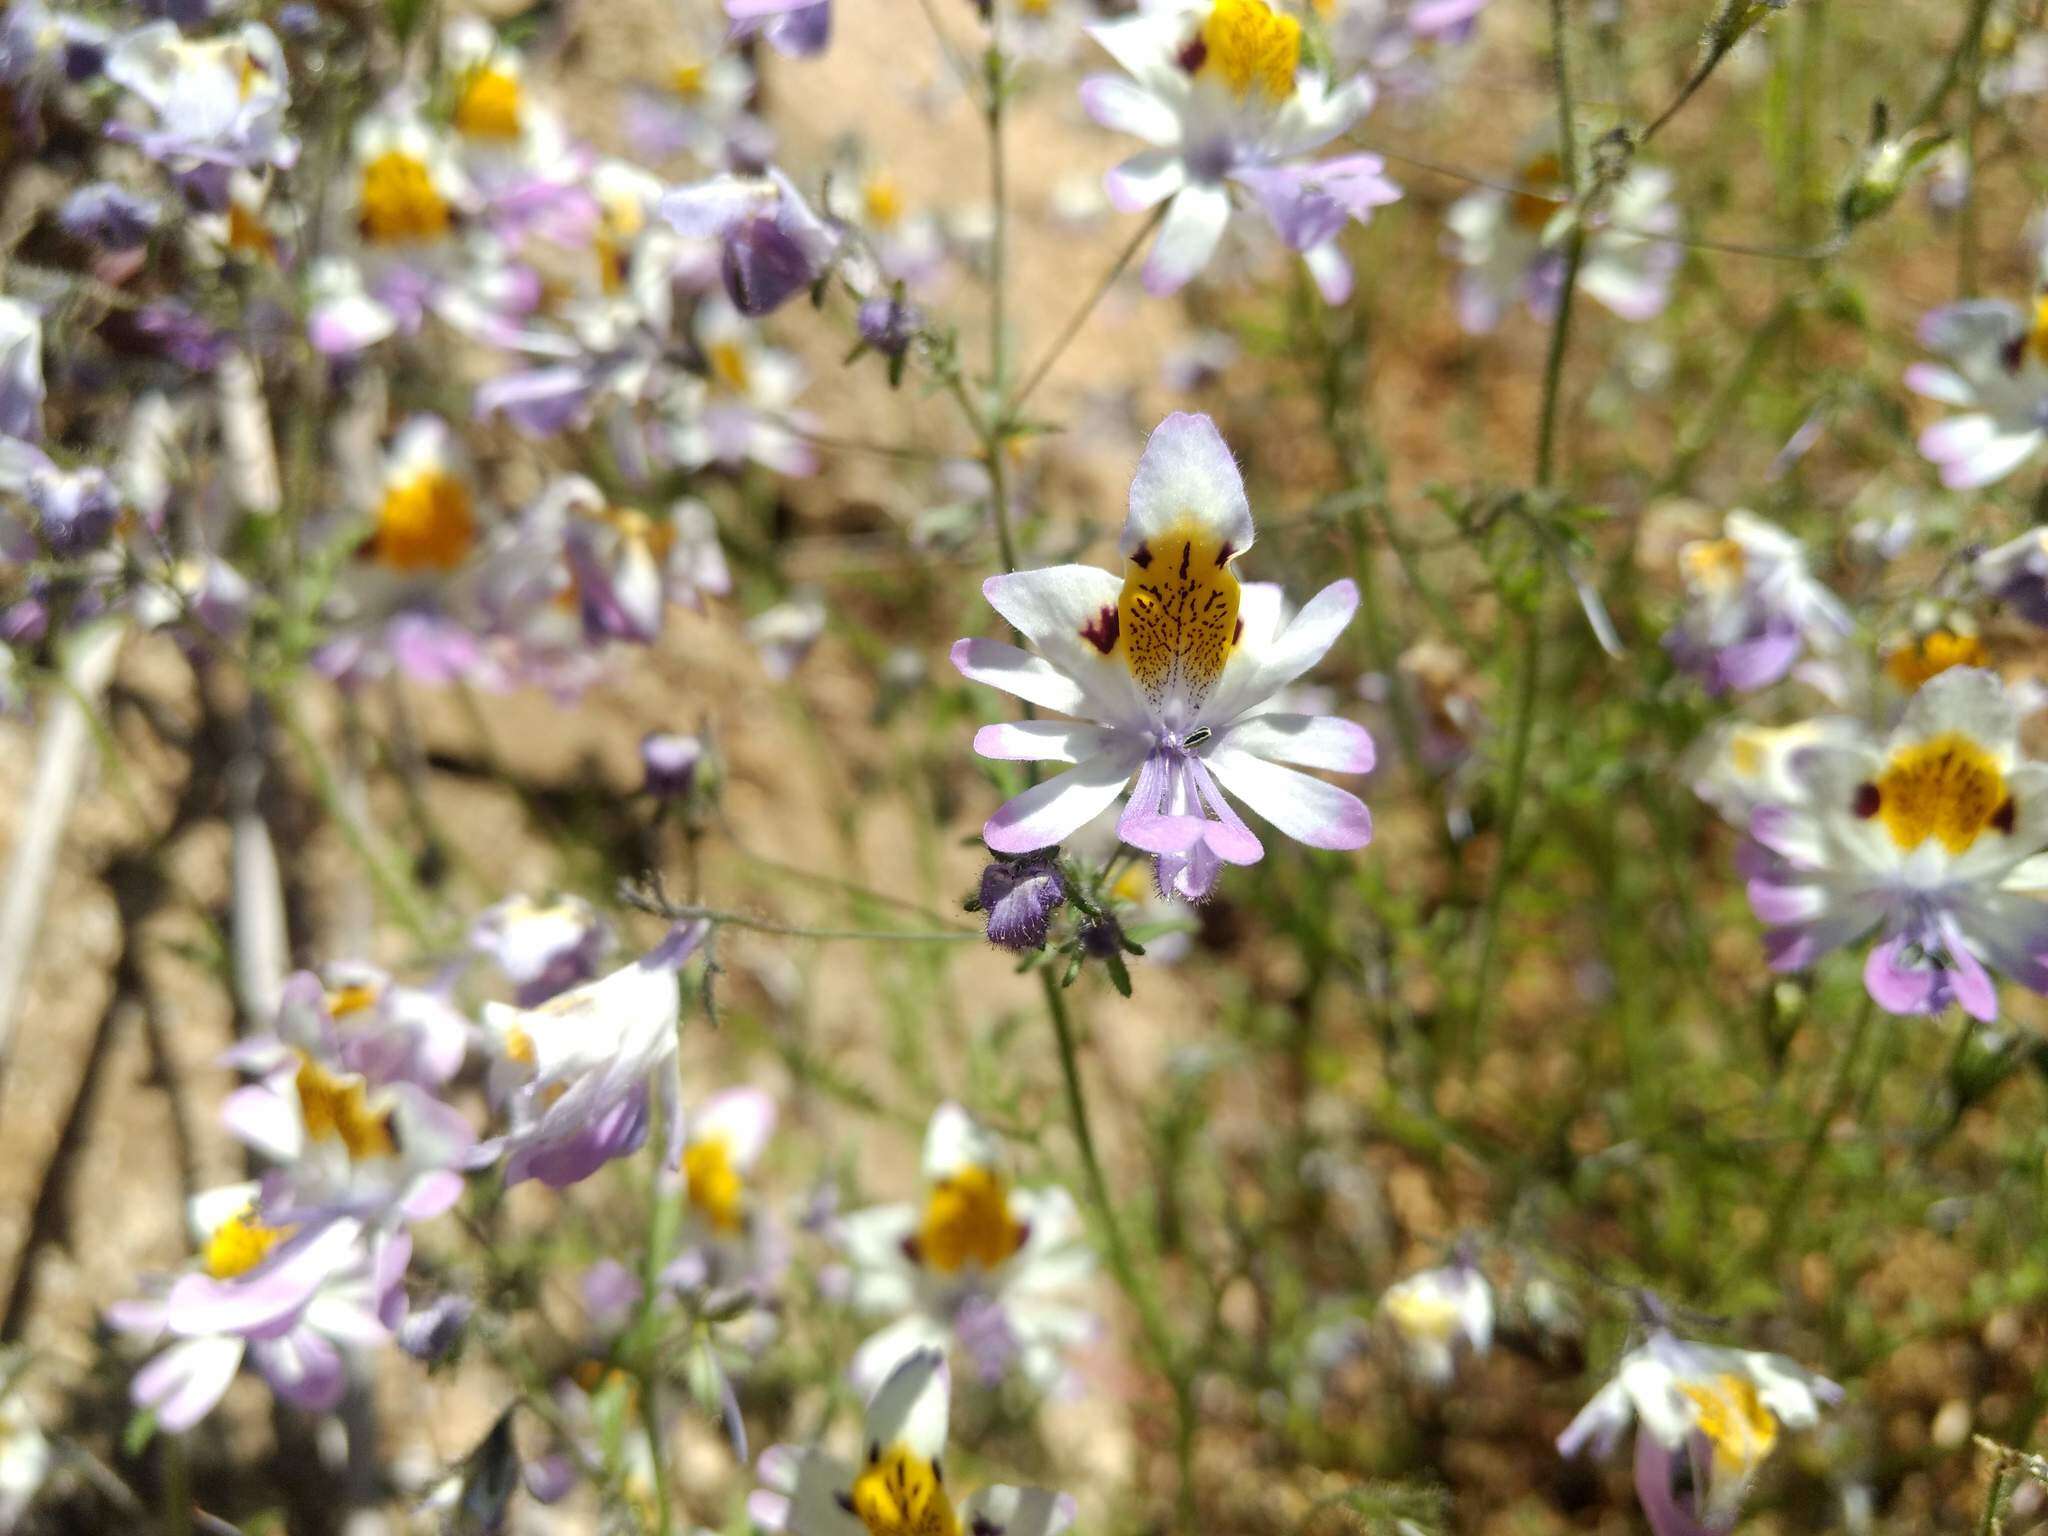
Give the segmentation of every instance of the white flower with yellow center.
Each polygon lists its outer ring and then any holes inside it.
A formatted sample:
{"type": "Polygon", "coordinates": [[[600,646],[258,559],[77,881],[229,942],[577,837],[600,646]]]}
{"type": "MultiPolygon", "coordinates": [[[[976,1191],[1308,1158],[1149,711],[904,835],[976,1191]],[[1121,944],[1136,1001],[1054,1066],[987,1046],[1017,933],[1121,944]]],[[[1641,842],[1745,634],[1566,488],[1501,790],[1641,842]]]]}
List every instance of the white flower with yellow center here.
{"type": "Polygon", "coordinates": [[[714,1095],[686,1115],[682,1161],[688,1218],[697,1236],[719,1246],[738,1242],[745,1237],[757,1211],[750,1181],[775,1127],[775,1100],[761,1089],[735,1088],[714,1095]]]}
{"type": "Polygon", "coordinates": [[[464,456],[443,419],[420,415],[405,422],[385,453],[383,476],[368,535],[358,551],[359,562],[402,582],[443,578],[467,563],[478,542],[480,522],[464,456]]]}
{"type": "Polygon", "coordinates": [[[1840,1401],[1840,1388],[1779,1355],[1709,1346],[1680,1340],[1661,1327],[1620,1361],[1615,1373],[1558,1438],[1559,1453],[1569,1459],[1590,1446],[1595,1456],[1610,1456],[1633,1424],[1636,1430],[1637,1491],[1654,1530],[1664,1536],[1698,1531],[1703,1523],[1719,1528],[1732,1521],[1755,1474],[1783,1433],[1816,1425],[1822,1407],[1840,1401]],[[1682,1495],[1674,1487],[1681,1455],[1691,1459],[1691,1489],[1682,1495]]]}
{"type": "Polygon", "coordinates": [[[1082,84],[1082,103],[1097,123],[1153,145],[1111,170],[1105,184],[1111,203],[1133,213],[1172,199],[1143,272],[1147,288],[1157,295],[1175,291],[1207,265],[1233,213],[1233,185],[1251,194],[1288,243],[1306,252],[1312,245],[1300,236],[1305,212],[1313,204],[1316,245],[1328,244],[1347,217],[1363,218],[1374,203],[1391,200],[1373,156],[1347,157],[1347,173],[1330,187],[1308,185],[1299,159],[1338,136],[1370,107],[1373,89],[1362,77],[1333,89],[1320,69],[1303,64],[1301,23],[1260,0],[1217,0],[1206,6],[1163,6],[1088,28],[1091,35],[1129,74],[1093,76],[1082,84]]]}
{"type": "Polygon", "coordinates": [[[1453,1379],[1460,1346],[1479,1356],[1489,1350],[1495,1321],[1492,1289],[1477,1265],[1459,1258],[1450,1264],[1416,1273],[1390,1287],[1381,1298],[1378,1314],[1389,1326],[1402,1347],[1411,1371],[1423,1380],[1439,1387],[1453,1379]]]}
{"type": "MultiPolygon", "coordinates": [[[[1446,214],[1450,251],[1462,267],[1457,292],[1460,324],[1470,333],[1492,332],[1518,296],[1539,320],[1554,316],[1567,263],[1563,241],[1570,224],[1563,216],[1569,201],[1558,156],[1546,149],[1525,160],[1515,173],[1518,192],[1483,187],[1459,199],[1446,214]]],[[[1634,165],[1589,220],[1577,289],[1626,321],[1645,321],[1663,311],[1683,251],[1675,238],[1680,222],[1670,174],[1661,168],[1634,165]]]]}
{"type": "Polygon", "coordinates": [[[268,28],[253,21],[226,35],[209,39],[187,38],[172,20],[152,22],[124,36],[107,54],[105,75],[147,108],[154,122],[145,130],[116,123],[109,132],[131,140],[153,159],[180,173],[292,166],[298,146],[283,130],[289,101],[287,70],[282,48],[268,28]]]}
{"type": "Polygon", "coordinates": [[[748,460],[785,475],[806,476],[816,470],[817,455],[805,436],[813,421],[795,405],[806,383],[805,371],[795,355],[764,343],[758,326],[720,295],[702,300],[694,318],[694,336],[705,366],[705,379],[686,379],[665,403],[667,453],[680,468],[697,469],[713,463],[732,468],[748,460]]]}
{"type": "Polygon", "coordinates": [[[1854,626],[1841,602],[1809,572],[1803,544],[1782,529],[1746,510],[1727,513],[1721,538],[1689,541],[1679,552],[1680,573],[1688,604],[1664,641],[1676,664],[1699,677],[1711,693],[1752,691],[1783,679],[1805,652],[1828,653],[1854,626]]]}
{"type": "Polygon", "coordinates": [[[2001,480],[2037,454],[2048,439],[2048,293],[2026,308],[2001,300],[1970,300],[1930,311],[1920,323],[1919,341],[1944,361],[1916,363],[1907,369],[1904,383],[1917,393],[1961,412],[1927,428],[1917,441],[1920,452],[1937,466],[1943,483],[1953,489],[1969,489],[2001,480]]]}
{"type": "Polygon", "coordinates": [[[826,1451],[773,1447],[760,1459],[764,1488],[749,1499],[749,1511],[761,1529],[793,1536],[1058,1536],[1074,1523],[1075,1507],[1071,1497],[1043,1489],[989,1485],[956,1504],[944,1468],[950,1413],[950,1374],[942,1352],[919,1349],[900,1360],[874,1390],[865,1413],[860,1460],[848,1462],[826,1451]]]}
{"type": "Polygon", "coordinates": [[[2017,711],[2002,681],[1987,671],[1957,667],[1935,677],[1913,695],[1898,726],[1882,741],[1861,730],[1828,730],[1774,770],[1759,768],[1757,794],[1771,795],[1751,811],[1742,866],[1752,907],[1767,927],[1766,949],[1776,970],[1807,969],[1824,953],[1879,931],[1863,973],[1870,997],[1893,1014],[1938,1012],[1955,1002],[1979,1020],[1997,1017],[1998,995],[1987,965],[2038,992],[2048,992],[2048,906],[2033,893],[2048,887],[2048,868],[2034,858],[2048,846],[2048,766],[2019,757],[2017,711]]]}
{"type": "Polygon", "coordinates": [[[929,1123],[923,1150],[925,1192],[922,1203],[879,1206],[843,1217],[838,1235],[852,1270],[850,1301],[859,1312],[897,1319],[861,1345],[850,1370],[856,1386],[869,1389],[911,1352],[958,1342],[984,1380],[998,1381],[1016,1369],[1041,1390],[1056,1386],[1064,1374],[1062,1351],[1093,1333],[1093,1317],[1073,1299],[1073,1291],[1092,1271],[1094,1260],[1072,1199],[1063,1189],[1014,1189],[1001,1168],[993,1139],[956,1103],[939,1106],[929,1123]]]}
{"type": "Polygon", "coordinates": [[[362,245],[372,253],[418,258],[445,254],[452,249],[475,195],[448,139],[402,103],[363,114],[354,128],[347,194],[355,231],[362,245]]]}
{"type": "Polygon", "coordinates": [[[1285,834],[1316,847],[1348,851],[1371,840],[1371,816],[1357,796],[1282,764],[1361,774],[1374,766],[1373,742],[1363,727],[1339,717],[1278,712],[1274,697],[1322,659],[1356,610],[1357,589],[1348,579],[1333,583],[1287,620],[1277,585],[1239,582],[1234,563],[1254,541],[1252,516],[1234,459],[1209,417],[1176,413],[1154,430],[1134,475],[1120,544],[1125,574],[1071,564],[989,578],[983,590],[993,608],[1031,643],[1034,654],[996,640],[960,640],[951,657],[963,675],[1076,719],[987,726],[975,736],[975,750],[986,757],[1074,764],[1005,804],[986,822],[984,839],[999,854],[1023,854],[1060,843],[1115,805],[1138,775],[1117,829],[1122,841],[1157,857],[1160,888],[1197,901],[1210,894],[1223,864],[1250,864],[1263,857],[1263,845],[1223,794],[1227,789],[1285,834]]]}

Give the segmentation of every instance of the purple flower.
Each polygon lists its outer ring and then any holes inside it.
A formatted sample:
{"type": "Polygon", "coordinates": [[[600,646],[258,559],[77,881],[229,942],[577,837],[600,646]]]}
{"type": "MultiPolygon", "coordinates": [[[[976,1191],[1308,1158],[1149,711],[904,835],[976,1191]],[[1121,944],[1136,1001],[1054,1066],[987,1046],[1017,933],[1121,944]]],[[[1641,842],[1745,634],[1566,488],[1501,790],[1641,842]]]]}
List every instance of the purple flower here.
{"type": "Polygon", "coordinates": [[[673,732],[651,732],[644,737],[641,746],[645,793],[660,799],[679,799],[687,796],[693,787],[704,752],[704,745],[697,737],[673,732]]]}
{"type": "Polygon", "coordinates": [[[572,895],[545,905],[517,895],[491,907],[479,916],[470,932],[470,947],[493,961],[514,990],[515,1003],[522,1008],[535,1007],[560,993],[594,978],[612,940],[609,926],[586,900],[572,895]]]}
{"type": "Polygon", "coordinates": [[[769,313],[823,277],[842,244],[841,233],[810,209],[787,176],[773,169],[763,177],[724,176],[671,191],[662,198],[659,212],[680,235],[721,241],[721,275],[730,298],[741,313],[755,318],[769,313]]]}
{"type": "Polygon", "coordinates": [[[831,28],[831,0],[724,0],[726,13],[732,24],[732,38],[737,39],[760,35],[775,51],[789,58],[809,58],[823,53],[829,44],[831,28]]]}
{"type": "Polygon", "coordinates": [[[1020,953],[1039,950],[1044,946],[1052,917],[1064,904],[1066,896],[1054,849],[1015,860],[995,859],[985,868],[980,881],[978,897],[981,910],[986,914],[987,936],[993,945],[1020,953]]]}
{"type": "Polygon", "coordinates": [[[110,476],[93,465],[67,472],[46,461],[40,471],[31,474],[25,488],[27,501],[37,517],[37,533],[50,552],[59,558],[75,558],[102,547],[113,535],[119,519],[122,502],[110,476]]]}
{"type": "Polygon", "coordinates": [[[857,310],[857,326],[859,334],[866,344],[892,360],[902,357],[923,328],[925,321],[921,311],[903,300],[899,294],[893,294],[866,299],[857,310]]]}
{"type": "Polygon", "coordinates": [[[289,168],[297,157],[297,144],[283,128],[288,104],[286,63],[276,36],[259,23],[247,23],[230,35],[202,41],[186,39],[172,21],[150,23],[123,37],[108,54],[105,73],[148,110],[154,125],[144,129],[118,122],[109,127],[109,135],[134,142],[145,154],[179,174],[209,170],[289,168]]]}
{"type": "Polygon", "coordinates": [[[413,1358],[432,1363],[446,1358],[458,1344],[474,1309],[473,1304],[468,1298],[456,1293],[449,1293],[436,1298],[423,1307],[411,1312],[399,1327],[397,1337],[400,1347],[413,1358]]]}

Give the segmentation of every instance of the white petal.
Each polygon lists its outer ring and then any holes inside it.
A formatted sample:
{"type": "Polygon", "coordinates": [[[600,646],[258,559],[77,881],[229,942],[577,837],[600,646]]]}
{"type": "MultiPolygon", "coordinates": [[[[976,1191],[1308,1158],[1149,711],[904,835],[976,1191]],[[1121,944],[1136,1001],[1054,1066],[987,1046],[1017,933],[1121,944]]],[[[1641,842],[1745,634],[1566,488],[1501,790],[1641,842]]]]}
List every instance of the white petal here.
{"type": "Polygon", "coordinates": [[[928,1124],[922,1150],[922,1173],[927,1182],[946,1180],[969,1168],[989,1169],[995,1167],[1000,1151],[998,1143],[961,1105],[947,1100],[935,1110],[928,1124]]]}
{"type": "Polygon", "coordinates": [[[1206,755],[1203,760],[1217,780],[1256,813],[1288,835],[1313,847],[1348,851],[1365,846],[1373,835],[1370,815],[1362,801],[1349,792],[1289,768],[1284,768],[1227,746],[1206,755]]]}
{"type": "Polygon", "coordinates": [[[1115,734],[1102,727],[1064,721],[1029,721],[991,725],[979,729],[973,741],[974,750],[981,756],[997,760],[1077,763],[1105,751],[1115,734]]]}
{"type": "Polygon", "coordinates": [[[757,1162],[774,1128],[777,1111],[774,1098],[762,1089],[734,1088],[714,1095],[689,1122],[688,1137],[692,1143],[712,1138],[723,1138],[728,1155],[742,1173],[757,1162]]]}
{"type": "Polygon", "coordinates": [[[1163,147],[1177,142],[1180,135],[1179,116],[1170,104],[1127,77],[1099,74],[1083,81],[1080,90],[1083,107],[1098,125],[1111,131],[1125,133],[1163,147]]]}
{"type": "Polygon", "coordinates": [[[950,657],[957,670],[968,679],[1007,692],[1028,702],[1064,714],[1084,714],[1088,697],[1080,684],[1043,659],[1004,642],[979,638],[956,641],[950,657]]]}
{"type": "Polygon", "coordinates": [[[1363,726],[1341,717],[1274,713],[1243,718],[1219,734],[1230,746],[1273,761],[1345,773],[1369,773],[1375,765],[1375,750],[1372,738],[1363,726]]]}
{"type": "Polygon", "coordinates": [[[989,1485],[968,1498],[961,1508],[962,1525],[971,1532],[992,1531],[994,1536],[1058,1536],[1072,1525],[1077,1511],[1073,1497],[1041,1488],[1018,1488],[1002,1485],[989,1485]]]}
{"type": "Polygon", "coordinates": [[[1254,526],[1241,474],[1231,452],[1211,418],[1204,414],[1172,413],[1152,431],[1130,484],[1127,518],[1120,537],[1120,550],[1127,559],[1148,543],[1185,530],[1190,522],[1229,548],[1233,557],[1252,546],[1254,526]]]}
{"type": "Polygon", "coordinates": [[[1164,297],[1179,290],[1207,265],[1228,223],[1232,207],[1227,190],[1219,186],[1207,183],[1186,185],[1176,193],[1143,270],[1144,286],[1155,296],[1164,297]]]}
{"type": "Polygon", "coordinates": [[[1255,645],[1250,622],[1204,714],[1213,719],[1227,721],[1277,692],[1322,659],[1348,624],[1359,604],[1356,585],[1347,578],[1322,589],[1265,646],[1255,645]]]}
{"type": "Polygon", "coordinates": [[[1104,189],[1109,202],[1119,211],[1129,213],[1145,211],[1179,192],[1186,183],[1186,167],[1181,155],[1175,150],[1153,148],[1131,156],[1105,174],[1104,189]]]}
{"type": "Polygon", "coordinates": [[[945,1452],[949,1416],[950,1374],[944,1353],[932,1347],[914,1351],[895,1366],[868,1404],[865,1425],[866,1442],[886,1449],[900,1445],[925,1460],[940,1460],[945,1452]]]}
{"type": "Polygon", "coordinates": [[[1122,584],[1118,577],[1098,567],[1071,563],[989,577],[982,586],[986,599],[1057,671],[1079,684],[1092,700],[1096,717],[1114,721],[1145,718],[1143,706],[1124,658],[1113,649],[1122,584]]]}
{"type": "Polygon", "coordinates": [[[1143,753],[1142,745],[1121,745],[1115,750],[1104,752],[1018,795],[1001,807],[984,825],[984,840],[994,852],[1009,854],[1030,852],[1057,844],[1110,808],[1120,797],[1143,753]]]}

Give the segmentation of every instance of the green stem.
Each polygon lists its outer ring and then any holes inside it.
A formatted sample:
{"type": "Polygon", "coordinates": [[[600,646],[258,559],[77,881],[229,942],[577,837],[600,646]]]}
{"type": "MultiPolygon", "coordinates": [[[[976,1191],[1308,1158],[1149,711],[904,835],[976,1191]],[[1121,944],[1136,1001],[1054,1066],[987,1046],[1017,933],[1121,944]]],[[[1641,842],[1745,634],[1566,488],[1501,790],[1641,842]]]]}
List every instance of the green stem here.
{"type": "Polygon", "coordinates": [[[1978,1528],[1978,1536],[1993,1536],[1999,1528],[1998,1519],[2004,1499],[2008,1470],[2002,1465],[1995,1467],[1983,1515],[1978,1528]]]}
{"type": "Polygon", "coordinates": [[[168,1536],[189,1536],[192,1529],[192,1503],[187,1440],[181,1433],[162,1436],[163,1456],[165,1529],[168,1536]]]}
{"type": "Polygon", "coordinates": [[[1764,1250],[1774,1261],[1782,1247],[1791,1219],[1803,1204],[1811,1178],[1825,1148],[1832,1123],[1846,1105],[1853,1090],[1854,1075],[1876,1011],[1873,1001],[1866,993],[1849,1040],[1838,1059],[1823,1108],[1813,1124],[1792,1177],[1782,1188],[1767,1231],[1764,1250]]]}
{"type": "Polygon", "coordinates": [[[1127,269],[1138,251],[1164,219],[1167,205],[1161,204],[1141,224],[1084,301],[1070,318],[1046,353],[1026,376],[1009,402],[1005,414],[1006,423],[1017,412],[1060,358],[1105,296],[1127,269]]]}
{"type": "Polygon", "coordinates": [[[1943,71],[1906,126],[1907,131],[1927,124],[1942,111],[1949,96],[1963,77],[1966,60],[1981,49],[1981,41],[1991,9],[1991,0],[1975,0],[1972,12],[1962,35],[1944,63],[1943,71]]]}
{"type": "Polygon", "coordinates": [[[654,1162],[649,1184],[646,1249],[643,1261],[641,1301],[634,1336],[641,1352],[637,1370],[639,1414],[648,1443],[657,1518],[653,1536],[671,1536],[673,1528],[670,1495],[657,1396],[659,1381],[652,1331],[671,1225],[666,1177],[674,1171],[666,1167],[665,1154],[670,1128],[660,1123],[650,1127],[649,1143],[654,1162]]]}
{"type": "Polygon", "coordinates": [[[823,942],[836,941],[934,943],[980,942],[986,937],[980,930],[963,928],[935,931],[840,929],[810,927],[697,904],[676,904],[633,888],[620,891],[620,899],[629,905],[671,920],[704,920],[716,927],[735,927],[751,931],[823,942]]]}

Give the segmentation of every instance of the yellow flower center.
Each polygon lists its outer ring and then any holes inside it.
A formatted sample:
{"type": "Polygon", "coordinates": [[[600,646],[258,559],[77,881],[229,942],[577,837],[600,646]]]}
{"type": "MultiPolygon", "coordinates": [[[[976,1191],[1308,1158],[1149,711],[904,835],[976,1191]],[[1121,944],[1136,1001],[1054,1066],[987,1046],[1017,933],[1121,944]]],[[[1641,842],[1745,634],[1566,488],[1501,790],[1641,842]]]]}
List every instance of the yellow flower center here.
{"type": "Polygon", "coordinates": [[[453,125],[465,137],[499,141],[517,140],[522,134],[522,92],[519,77],[506,69],[484,66],[471,72],[464,83],[453,114],[453,125]]]}
{"type": "Polygon", "coordinates": [[[935,1465],[898,1444],[870,1463],[855,1480],[848,1501],[871,1536],[959,1536],[960,1523],[935,1465]]]}
{"type": "Polygon", "coordinates": [[[394,148],[379,155],[363,166],[359,198],[359,228],[364,239],[373,244],[436,241],[447,234],[453,217],[450,206],[437,187],[430,169],[419,157],[394,148]]]}
{"type": "Polygon", "coordinates": [[[468,488],[458,477],[434,468],[389,485],[377,516],[377,525],[367,552],[378,563],[401,573],[446,572],[458,566],[468,554],[478,531],[468,488]]]}
{"type": "Polygon", "coordinates": [[[289,1236],[294,1229],[265,1227],[255,1220],[255,1209],[253,1204],[216,1227],[206,1242],[203,1258],[204,1271],[214,1279],[224,1280],[237,1278],[258,1266],[275,1246],[289,1236]]]}
{"type": "Polygon", "coordinates": [[[1705,1382],[1680,1382],[1680,1389],[1696,1407],[1695,1427],[1710,1443],[1713,1453],[1712,1488],[1742,1484],[1769,1453],[1778,1437],[1778,1423],[1762,1402],[1754,1384],[1747,1378],[1728,1372],[1705,1382]]]}
{"type": "Polygon", "coordinates": [[[1026,1230],[1011,1214],[1008,1186],[1000,1175],[987,1168],[967,1167],[937,1182],[931,1189],[915,1240],[916,1257],[929,1268],[952,1275],[971,1263],[984,1271],[992,1271],[1012,1257],[1026,1240],[1026,1230]]]}
{"type": "Polygon", "coordinates": [[[1125,580],[1116,609],[1105,608],[1081,633],[1107,657],[1121,645],[1127,666],[1155,710],[1177,696],[1190,707],[1199,706],[1220,676],[1239,638],[1240,585],[1229,563],[1237,551],[1188,519],[1162,537],[1142,545],[1127,559],[1125,580]]]}
{"type": "Polygon", "coordinates": [[[865,221],[871,226],[884,229],[892,227],[902,218],[906,202],[899,184],[887,174],[878,174],[867,179],[862,188],[862,202],[865,221]]]}
{"type": "Polygon", "coordinates": [[[1218,0],[1200,29],[1201,71],[1221,81],[1231,94],[1242,99],[1257,88],[1272,102],[1284,101],[1294,93],[1301,48],[1301,25],[1293,18],[1276,12],[1261,0],[1218,0]]]}
{"type": "Polygon", "coordinates": [[[1855,809],[1860,816],[1877,816],[1900,850],[1911,851],[1933,836],[1951,855],[1966,852],[1987,829],[2009,832],[2015,812],[2001,771],[1983,747],[1953,731],[1903,749],[1893,756],[1880,778],[1860,788],[1855,809]]]}
{"type": "Polygon", "coordinates": [[[396,1150],[388,1111],[373,1110],[368,1103],[367,1085],[361,1075],[333,1075],[310,1058],[302,1058],[294,1079],[307,1139],[316,1142],[339,1140],[353,1161],[392,1156],[396,1150]]]}
{"type": "Polygon", "coordinates": [[[1983,667],[1989,661],[1987,649],[1978,637],[1937,629],[1920,639],[1892,651],[1884,660],[1885,671],[1904,691],[1914,692],[1932,678],[1954,667],[1983,667]]]}
{"type": "Polygon", "coordinates": [[[733,1163],[724,1137],[709,1137],[690,1144],[685,1151],[683,1161],[689,1203],[719,1232],[737,1233],[743,1226],[745,1190],[741,1175],[733,1163]]]}
{"type": "Polygon", "coordinates": [[[1381,1308],[1390,1321],[1403,1335],[1420,1340],[1446,1341],[1456,1332],[1460,1316],[1459,1307],[1441,1293],[1412,1289],[1386,1295],[1381,1308]]]}
{"type": "Polygon", "coordinates": [[[1691,542],[1680,553],[1685,576],[1692,585],[1708,591],[1725,592],[1739,586],[1746,572],[1746,555],[1740,543],[1732,538],[1691,542]]]}
{"type": "Polygon", "coordinates": [[[352,984],[327,992],[326,1003],[330,1017],[338,1020],[367,1010],[375,1006],[379,996],[376,988],[365,984],[352,984]]]}
{"type": "MultiPolygon", "coordinates": [[[[1524,190],[1514,193],[1510,207],[1510,215],[1516,226],[1530,233],[1541,233],[1565,201],[1562,161],[1553,153],[1544,153],[1534,157],[1521,167],[1516,178],[1524,190]]],[[[1720,541],[1731,546],[1733,541],[1720,541]]]]}
{"type": "Polygon", "coordinates": [[[2048,293],[2037,298],[2031,327],[2024,341],[2024,351],[2043,364],[2048,366],[2048,293]]]}
{"type": "Polygon", "coordinates": [[[1049,14],[1052,7],[1051,0],[1017,0],[1017,9],[1020,14],[1035,17],[1043,17],[1049,14]]]}
{"type": "Polygon", "coordinates": [[[707,74],[706,66],[700,62],[685,62],[675,66],[670,70],[669,81],[671,91],[686,101],[694,101],[701,97],[705,89],[707,74]]]}
{"type": "Polygon", "coordinates": [[[531,1035],[522,1028],[514,1027],[504,1033],[502,1042],[505,1055],[510,1060],[529,1067],[535,1065],[537,1058],[536,1047],[531,1035]]]}
{"type": "Polygon", "coordinates": [[[713,377],[736,393],[743,393],[748,389],[750,378],[748,362],[745,352],[736,341],[720,341],[708,348],[708,364],[713,377]]]}

